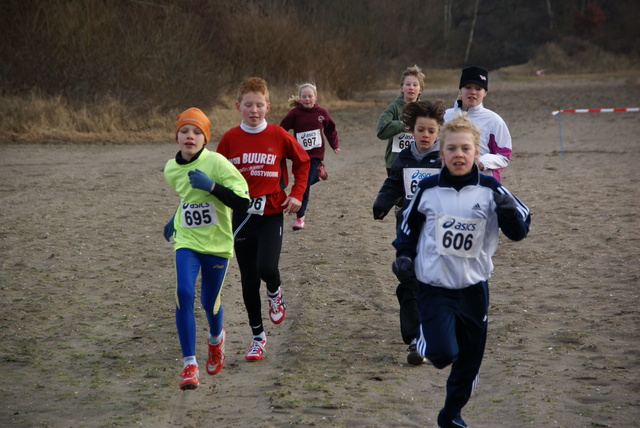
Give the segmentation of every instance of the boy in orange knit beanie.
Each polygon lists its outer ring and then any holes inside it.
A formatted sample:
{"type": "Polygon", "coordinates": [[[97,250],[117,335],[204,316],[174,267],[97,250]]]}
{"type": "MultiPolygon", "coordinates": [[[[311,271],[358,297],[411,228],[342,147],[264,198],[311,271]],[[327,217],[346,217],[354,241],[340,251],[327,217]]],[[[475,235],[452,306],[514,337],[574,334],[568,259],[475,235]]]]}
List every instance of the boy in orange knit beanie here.
{"type": "Polygon", "coordinates": [[[196,330],[194,302],[196,293],[196,282],[199,272],[201,277],[201,305],[206,315],[208,329],[206,370],[209,375],[216,375],[222,368],[225,361],[225,332],[223,326],[223,309],[220,298],[220,292],[228,266],[228,261],[233,255],[233,235],[230,210],[246,211],[249,205],[248,187],[246,181],[237,169],[223,156],[204,147],[210,139],[210,121],[202,111],[196,108],[191,108],[178,115],[175,131],[179,152],[165,164],[164,175],[169,184],[179,195],[180,201],[171,220],[164,227],[164,237],[169,242],[173,236],[176,268],[175,313],[176,325],[183,358],[183,366],[179,388],[184,389],[195,389],[199,384],[199,369],[196,357],[196,330]]]}
{"type": "Polygon", "coordinates": [[[189,108],[177,116],[177,121],[175,129],[176,138],[181,127],[187,124],[193,125],[199,128],[205,136],[204,145],[206,145],[210,139],[210,128],[211,124],[208,118],[200,109],[196,108],[189,108]]]}

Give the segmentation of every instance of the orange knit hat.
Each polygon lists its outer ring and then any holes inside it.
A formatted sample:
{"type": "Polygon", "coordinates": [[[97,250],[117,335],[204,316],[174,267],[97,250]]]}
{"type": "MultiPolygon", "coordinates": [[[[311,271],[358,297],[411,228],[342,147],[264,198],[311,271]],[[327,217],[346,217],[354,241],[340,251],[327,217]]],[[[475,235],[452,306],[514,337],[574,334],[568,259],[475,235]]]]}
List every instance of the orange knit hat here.
{"type": "Polygon", "coordinates": [[[208,118],[200,109],[196,108],[189,108],[177,116],[177,121],[175,130],[176,136],[183,125],[189,124],[193,125],[197,127],[203,132],[205,139],[205,145],[207,144],[210,138],[210,128],[211,124],[208,118]]]}

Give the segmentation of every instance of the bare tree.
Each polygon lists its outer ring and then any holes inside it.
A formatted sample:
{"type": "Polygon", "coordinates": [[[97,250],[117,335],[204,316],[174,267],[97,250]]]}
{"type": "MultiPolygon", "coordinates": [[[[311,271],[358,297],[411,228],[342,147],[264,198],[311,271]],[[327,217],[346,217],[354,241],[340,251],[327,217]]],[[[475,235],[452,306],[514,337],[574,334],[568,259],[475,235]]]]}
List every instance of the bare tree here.
{"type": "Polygon", "coordinates": [[[443,25],[444,33],[443,35],[446,42],[449,35],[451,29],[452,21],[452,6],[453,0],[444,0],[444,20],[443,25]]]}
{"type": "Polygon", "coordinates": [[[469,39],[468,42],[465,56],[464,63],[467,64],[473,39],[477,17],[480,0],[476,0],[475,3],[472,23],[469,35],[469,39]]]}
{"type": "Polygon", "coordinates": [[[553,26],[554,28],[553,21],[554,20],[553,11],[551,5],[551,0],[546,0],[547,13],[549,18],[549,30],[552,31],[553,31],[553,26]]]}

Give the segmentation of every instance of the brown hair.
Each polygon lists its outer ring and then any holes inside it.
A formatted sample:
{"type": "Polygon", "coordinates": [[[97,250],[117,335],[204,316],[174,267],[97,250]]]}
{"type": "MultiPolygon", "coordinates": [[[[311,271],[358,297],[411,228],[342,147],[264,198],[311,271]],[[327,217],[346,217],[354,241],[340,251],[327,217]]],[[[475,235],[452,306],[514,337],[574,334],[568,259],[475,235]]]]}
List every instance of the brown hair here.
{"type": "Polygon", "coordinates": [[[403,122],[406,130],[411,131],[414,129],[418,117],[424,117],[433,119],[441,126],[444,122],[445,105],[443,100],[437,100],[433,102],[427,101],[418,101],[407,103],[403,108],[402,114],[400,118],[403,122]]]}
{"type": "Polygon", "coordinates": [[[238,92],[238,102],[241,102],[244,95],[248,93],[259,93],[264,95],[268,103],[269,101],[269,93],[266,81],[264,79],[257,77],[251,77],[244,79],[240,85],[238,92]]]}

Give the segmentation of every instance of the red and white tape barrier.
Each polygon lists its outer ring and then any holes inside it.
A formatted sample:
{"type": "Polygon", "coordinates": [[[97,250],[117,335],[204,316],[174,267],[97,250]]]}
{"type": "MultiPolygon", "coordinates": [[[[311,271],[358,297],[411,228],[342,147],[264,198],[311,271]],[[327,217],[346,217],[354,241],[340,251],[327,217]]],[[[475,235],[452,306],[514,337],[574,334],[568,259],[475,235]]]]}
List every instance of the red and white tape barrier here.
{"type": "Polygon", "coordinates": [[[551,115],[556,115],[560,113],[598,113],[621,112],[640,112],[640,106],[635,108],[613,108],[591,109],[570,109],[553,111],[551,115]]]}

